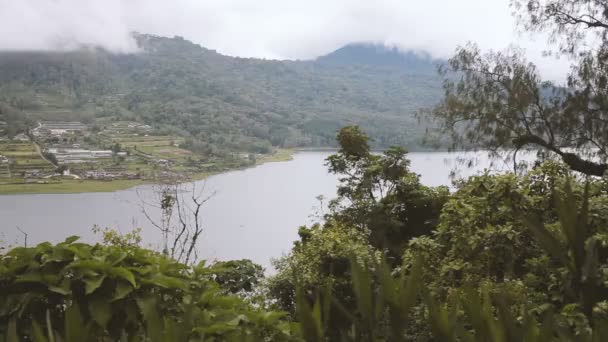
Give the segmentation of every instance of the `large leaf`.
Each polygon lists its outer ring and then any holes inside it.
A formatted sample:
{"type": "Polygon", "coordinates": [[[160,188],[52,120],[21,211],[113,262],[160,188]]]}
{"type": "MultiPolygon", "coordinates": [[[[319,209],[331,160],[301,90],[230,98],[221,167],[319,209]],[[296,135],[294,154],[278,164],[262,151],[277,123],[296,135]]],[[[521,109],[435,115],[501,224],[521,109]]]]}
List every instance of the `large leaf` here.
{"type": "Polygon", "coordinates": [[[83,280],[85,284],[85,294],[89,295],[90,294],[91,294],[101,286],[105,278],[105,275],[100,275],[94,278],[86,278],[83,280]]]}
{"type": "Polygon", "coordinates": [[[108,270],[109,274],[115,277],[121,278],[128,281],[133,287],[137,287],[135,279],[133,275],[130,271],[123,267],[113,267],[108,270]]]}
{"type": "Polygon", "coordinates": [[[359,327],[363,330],[370,331],[372,327],[374,314],[373,307],[372,281],[370,272],[357,262],[356,261],[351,263],[353,290],[354,290],[357,302],[357,308],[360,314],[363,318],[363,326],[359,327]]]}
{"type": "Polygon", "coordinates": [[[95,321],[100,326],[105,329],[112,316],[111,306],[109,300],[105,298],[100,297],[96,297],[89,300],[89,312],[95,321]]]}
{"type": "Polygon", "coordinates": [[[567,251],[559,240],[547,229],[545,227],[539,218],[529,216],[524,216],[523,221],[527,227],[533,234],[536,240],[543,249],[552,257],[561,261],[563,265],[568,266],[572,271],[574,266],[571,262],[568,256],[567,251]]]}
{"type": "Polygon", "coordinates": [[[71,244],[76,241],[80,239],[80,237],[78,236],[71,236],[67,238],[66,238],[64,242],[66,244],[71,244]]]}
{"type": "Polygon", "coordinates": [[[33,338],[35,342],[48,342],[48,340],[42,328],[38,322],[33,320],[32,325],[32,332],[33,338]]]}
{"type": "Polygon", "coordinates": [[[128,295],[134,290],[133,286],[129,283],[125,281],[119,280],[116,285],[113,298],[112,297],[112,301],[118,300],[124,298],[128,295]]]}
{"type": "Polygon", "coordinates": [[[302,289],[298,288],[296,292],[296,299],[298,314],[299,321],[302,326],[302,331],[304,339],[308,342],[320,342],[324,341],[322,330],[320,325],[320,321],[315,316],[313,310],[307,301],[307,299],[302,289]]]}
{"type": "Polygon", "coordinates": [[[167,276],[162,274],[156,274],[150,278],[140,280],[145,283],[166,288],[186,289],[186,283],[182,279],[174,277],[167,276]]]}
{"type": "Polygon", "coordinates": [[[91,340],[90,329],[90,325],[85,323],[77,303],[72,303],[72,305],[67,308],[65,314],[65,338],[66,342],[72,342],[81,341],[83,342],[91,340]]]}
{"type": "Polygon", "coordinates": [[[152,338],[152,341],[161,341],[163,336],[163,328],[161,319],[159,315],[157,305],[157,301],[155,297],[151,295],[145,297],[137,299],[137,303],[139,307],[143,317],[146,324],[146,329],[148,337],[152,338]]]}
{"type": "Polygon", "coordinates": [[[59,284],[55,285],[48,285],[48,289],[53,292],[63,295],[69,295],[71,292],[71,287],[70,289],[71,284],[69,279],[65,278],[59,284]]]}

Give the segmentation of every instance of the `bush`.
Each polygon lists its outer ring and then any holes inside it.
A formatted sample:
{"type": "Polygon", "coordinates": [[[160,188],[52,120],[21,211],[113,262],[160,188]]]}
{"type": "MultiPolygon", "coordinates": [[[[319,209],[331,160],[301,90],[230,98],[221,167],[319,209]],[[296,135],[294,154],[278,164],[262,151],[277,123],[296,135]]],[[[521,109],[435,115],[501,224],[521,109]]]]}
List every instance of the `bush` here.
{"type": "Polygon", "coordinates": [[[44,243],[32,248],[15,248],[0,258],[0,336],[19,336],[23,339],[50,340],[56,335],[68,341],[114,341],[128,336],[130,340],[148,337],[153,341],[220,340],[243,336],[253,339],[290,340],[293,327],[283,319],[284,314],[277,312],[263,312],[255,309],[238,297],[228,296],[212,278],[212,272],[202,264],[195,267],[189,267],[175,262],[155,252],[131,246],[107,246],[78,243],[76,237],[70,237],[65,242],[55,245],[44,243]]]}

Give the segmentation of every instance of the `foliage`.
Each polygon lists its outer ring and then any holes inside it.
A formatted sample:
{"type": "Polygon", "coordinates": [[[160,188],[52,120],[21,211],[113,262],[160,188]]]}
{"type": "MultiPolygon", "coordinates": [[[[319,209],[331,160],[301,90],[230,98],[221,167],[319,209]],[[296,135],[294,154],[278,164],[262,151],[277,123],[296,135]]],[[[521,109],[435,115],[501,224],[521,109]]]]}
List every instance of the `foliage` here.
{"type": "Polygon", "coordinates": [[[370,232],[370,243],[378,249],[388,248],[391,258],[399,259],[403,248],[412,237],[428,234],[433,228],[442,206],[448,195],[447,187],[429,188],[420,184],[419,176],[409,170],[409,161],[405,150],[397,147],[390,148],[382,154],[372,153],[367,142],[368,138],[357,126],[346,126],[338,132],[337,139],[340,146],[338,153],[326,158],[329,172],[339,175],[338,197],[330,203],[331,213],[327,216],[350,225],[370,232]]]}
{"type": "Polygon", "coordinates": [[[576,0],[557,0],[529,1],[513,1],[524,28],[533,31],[547,31],[553,35],[553,41],[563,42],[560,52],[573,58],[575,62],[566,84],[560,85],[542,80],[535,66],[527,61],[521,51],[512,49],[505,52],[483,53],[473,44],[458,48],[456,53],[442,69],[444,98],[431,112],[441,127],[440,133],[450,135],[455,147],[469,147],[489,149],[495,151],[502,149],[541,148],[558,156],[572,169],[588,175],[602,176],[608,168],[607,159],[608,134],[606,98],[608,89],[607,85],[606,42],[608,27],[606,20],[606,5],[600,1],[576,0]],[[575,53],[576,46],[591,44],[590,51],[575,53]],[[584,40],[588,33],[597,33],[597,38],[590,41],[584,40]]]}
{"type": "Polygon", "coordinates": [[[607,231],[608,227],[608,188],[605,180],[577,178],[566,165],[551,161],[540,164],[523,176],[514,174],[492,175],[488,173],[459,182],[456,193],[449,194],[447,190],[427,188],[415,183],[407,183],[408,178],[418,180],[407,170],[408,160],[393,148],[381,155],[368,152],[366,136],[356,127],[347,127],[337,135],[344,147],[327,160],[330,170],[341,175],[338,199],[333,204],[324,224],[300,228],[300,238],[289,255],[276,262],[277,274],[267,282],[269,295],[276,305],[292,313],[302,325],[304,338],[310,341],[329,340],[441,340],[514,341],[575,340],[590,341],[605,338],[606,306],[608,295],[606,268],[608,261],[607,231]],[[387,233],[374,227],[387,227],[387,217],[414,225],[401,227],[426,227],[418,235],[407,229],[399,235],[386,235],[384,239],[402,242],[387,249],[387,244],[378,244],[377,236],[387,233]],[[435,193],[436,209],[427,213],[424,221],[414,219],[425,212],[415,205],[419,193],[435,193]],[[397,216],[398,210],[387,211],[375,217],[370,209],[388,203],[410,215],[397,216]],[[385,196],[392,186],[411,190],[400,196],[385,196]],[[397,253],[403,256],[402,263],[393,257],[397,253]]]}
{"type": "Polygon", "coordinates": [[[125,233],[121,233],[117,230],[106,227],[105,229],[97,225],[93,227],[92,231],[97,234],[101,235],[101,240],[102,244],[109,246],[124,247],[140,247],[142,239],[141,234],[142,228],[136,228],[129,232],[125,233]]]}
{"type": "MultiPolygon", "coordinates": [[[[385,262],[363,268],[356,259],[351,259],[352,288],[356,298],[356,307],[343,307],[340,296],[330,292],[332,287],[324,287],[312,298],[306,297],[304,291],[299,291],[296,299],[304,336],[307,341],[323,341],[326,336],[332,336],[331,340],[354,341],[366,340],[377,341],[401,341],[427,339],[446,341],[600,341],[608,338],[608,314],[606,307],[607,295],[603,270],[606,260],[601,254],[596,231],[589,225],[590,185],[586,185],[580,200],[568,182],[556,193],[559,230],[555,231],[551,225],[543,224],[535,214],[524,215],[521,219],[540,251],[552,261],[551,270],[561,272],[570,278],[562,292],[565,297],[571,296],[570,303],[559,306],[549,300],[543,304],[535,302],[534,296],[539,290],[528,288],[516,292],[504,280],[486,281],[470,278],[439,299],[435,287],[428,287],[429,280],[424,280],[425,269],[435,266],[436,261],[420,254],[409,268],[404,266],[395,276],[385,262]],[[338,326],[330,324],[335,315],[331,312],[334,307],[342,312],[350,324],[338,326]],[[427,330],[422,335],[416,330],[422,323],[427,330]]],[[[475,271],[463,270],[464,275],[475,275],[475,271]]]]}
{"type": "Polygon", "coordinates": [[[44,243],[32,248],[16,248],[3,255],[0,264],[0,336],[18,336],[39,341],[56,340],[76,341],[99,340],[137,340],[167,341],[253,339],[289,340],[292,329],[289,323],[283,321],[280,313],[257,311],[237,297],[226,296],[212,279],[212,272],[203,265],[192,267],[177,263],[157,253],[131,246],[107,246],[78,243],[75,236],[57,245],[44,243]]]}
{"type": "Polygon", "coordinates": [[[339,293],[339,297],[350,303],[352,299],[352,294],[350,290],[349,263],[350,258],[354,256],[359,263],[368,264],[378,259],[379,253],[368,244],[366,234],[360,231],[335,222],[328,222],[323,226],[316,224],[309,228],[301,227],[299,232],[301,240],[294,243],[294,248],[290,254],[273,262],[277,273],[267,281],[270,297],[280,309],[295,315],[296,299],[296,285],[300,286],[303,291],[312,291],[330,282],[334,292],[339,293]]]}
{"type": "MultiPolygon", "coordinates": [[[[231,152],[267,153],[274,147],[333,146],[335,130],[349,122],[360,124],[373,136],[377,146],[404,145],[413,148],[420,146],[422,132],[413,114],[420,107],[432,105],[439,95],[439,83],[430,61],[424,60],[425,72],[391,66],[360,65],[317,61],[277,61],[235,58],[219,54],[178,37],[167,38],[143,34],[134,34],[140,52],[131,54],[114,54],[100,49],[51,53],[29,52],[5,52],[0,55],[0,107],[5,106],[10,113],[15,112],[23,119],[28,112],[29,122],[8,121],[12,130],[32,126],[35,119],[72,120],[128,120],[144,122],[153,126],[155,131],[189,138],[187,147],[203,154],[228,159],[231,152]]],[[[375,53],[376,49],[368,47],[369,52],[375,53]]]]}
{"type": "MultiPolygon", "coordinates": [[[[603,179],[577,177],[566,165],[555,162],[539,164],[525,175],[487,173],[459,182],[453,195],[445,188],[430,188],[419,185],[418,176],[409,171],[405,151],[394,147],[383,154],[370,153],[366,135],[357,127],[347,127],[338,134],[342,149],[328,160],[329,169],[341,175],[339,196],[322,222],[299,229],[299,237],[290,253],[274,263],[276,274],[262,281],[263,269],[249,260],[223,261],[209,266],[180,264],[161,254],[139,248],[137,230],[125,236],[103,229],[104,245],[88,245],[71,238],[55,246],[45,243],[32,248],[16,248],[5,253],[0,260],[0,337],[9,342],[18,337],[36,340],[156,340],[163,341],[202,340],[411,341],[415,340],[476,341],[600,341],[608,338],[608,183],[603,179]],[[384,227],[398,227],[393,232],[384,227]]],[[[173,192],[163,195],[165,208],[173,207],[173,192]]]]}
{"type": "MultiPolygon", "coordinates": [[[[316,224],[309,228],[301,227],[299,231],[300,241],[296,242],[291,253],[275,262],[277,274],[270,278],[267,284],[269,295],[281,309],[295,314],[296,299],[298,290],[311,295],[325,287],[343,302],[343,306],[348,313],[356,307],[356,296],[352,289],[350,259],[354,257],[360,265],[375,266],[383,253],[392,268],[400,264],[403,251],[412,237],[430,234],[437,222],[442,205],[447,200],[449,193],[447,187],[431,188],[419,184],[419,176],[409,171],[409,161],[404,150],[400,148],[390,148],[382,154],[371,153],[367,136],[356,126],[346,126],[337,133],[340,150],[326,160],[330,172],[340,175],[337,199],[330,203],[330,212],[324,216],[325,224],[316,224]]],[[[344,327],[348,321],[338,310],[327,329],[333,331],[344,327]]],[[[331,334],[330,339],[339,337],[331,334]]]]}
{"type": "Polygon", "coordinates": [[[210,266],[209,271],[212,275],[214,281],[223,289],[232,294],[250,293],[254,291],[264,276],[264,271],[261,266],[252,262],[251,260],[245,259],[241,260],[220,261],[215,263],[210,266]]]}

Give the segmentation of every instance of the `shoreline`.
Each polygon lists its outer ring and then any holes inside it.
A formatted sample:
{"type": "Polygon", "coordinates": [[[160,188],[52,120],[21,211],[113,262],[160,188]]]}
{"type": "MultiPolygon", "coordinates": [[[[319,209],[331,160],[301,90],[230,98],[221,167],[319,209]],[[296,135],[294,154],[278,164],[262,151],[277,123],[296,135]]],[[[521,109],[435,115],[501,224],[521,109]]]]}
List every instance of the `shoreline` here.
{"type": "MultiPolygon", "coordinates": [[[[130,189],[139,186],[149,184],[157,184],[160,182],[153,180],[119,180],[110,181],[90,180],[63,180],[57,183],[41,184],[10,184],[0,185],[0,196],[28,195],[37,194],[75,194],[105,192],[112,192],[130,189]]],[[[292,149],[280,149],[271,155],[266,155],[258,160],[252,165],[246,167],[229,169],[216,172],[202,172],[194,174],[188,181],[199,181],[217,175],[234,171],[244,170],[262,165],[268,163],[289,161],[293,159],[293,154],[300,151],[292,149]]]]}
{"type": "MultiPolygon", "coordinates": [[[[135,180],[115,180],[111,181],[89,180],[75,180],[63,180],[57,183],[43,184],[10,184],[0,185],[0,196],[30,195],[35,194],[75,194],[105,192],[113,192],[130,189],[138,186],[150,184],[156,184],[161,183],[157,180],[143,180],[139,179],[135,180]]],[[[338,148],[326,147],[319,147],[317,148],[302,148],[278,149],[271,155],[265,155],[261,157],[253,164],[245,167],[233,168],[215,172],[202,172],[193,174],[188,181],[199,181],[214,176],[235,171],[244,170],[256,167],[264,164],[276,162],[284,162],[292,160],[294,154],[302,152],[335,152],[338,148]]],[[[435,150],[433,151],[413,151],[408,153],[439,153],[480,152],[478,151],[455,151],[435,150]]]]}

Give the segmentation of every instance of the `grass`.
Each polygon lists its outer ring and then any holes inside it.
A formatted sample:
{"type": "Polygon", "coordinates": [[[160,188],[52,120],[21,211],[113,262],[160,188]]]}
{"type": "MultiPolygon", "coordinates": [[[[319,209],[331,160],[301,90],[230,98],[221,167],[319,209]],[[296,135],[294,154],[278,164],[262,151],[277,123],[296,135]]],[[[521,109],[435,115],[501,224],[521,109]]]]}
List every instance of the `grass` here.
{"type": "Polygon", "coordinates": [[[0,155],[4,155],[11,160],[10,171],[15,174],[30,170],[50,170],[54,168],[54,166],[41,158],[37,151],[36,146],[32,143],[2,143],[0,146],[0,155]]]}
{"type": "Polygon", "coordinates": [[[62,180],[61,182],[44,184],[6,184],[0,185],[0,195],[21,194],[42,194],[46,193],[50,194],[73,193],[98,192],[111,192],[130,188],[139,185],[146,183],[141,180],[122,180],[106,181],[84,180],[62,180]]]}
{"type": "Polygon", "coordinates": [[[35,146],[33,144],[29,143],[0,143],[0,153],[5,154],[3,153],[25,152],[36,152],[35,146]]]}
{"type": "Polygon", "coordinates": [[[167,145],[161,146],[147,146],[137,149],[140,151],[147,154],[155,156],[162,159],[184,160],[188,157],[194,156],[192,152],[178,147],[167,145]]]}
{"type": "Polygon", "coordinates": [[[260,165],[265,163],[274,162],[280,162],[291,161],[293,158],[293,152],[292,150],[284,149],[279,149],[274,153],[270,155],[265,155],[261,157],[259,157],[256,161],[256,165],[260,165]]]}

